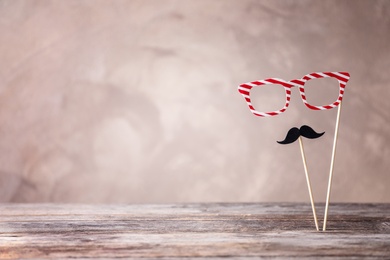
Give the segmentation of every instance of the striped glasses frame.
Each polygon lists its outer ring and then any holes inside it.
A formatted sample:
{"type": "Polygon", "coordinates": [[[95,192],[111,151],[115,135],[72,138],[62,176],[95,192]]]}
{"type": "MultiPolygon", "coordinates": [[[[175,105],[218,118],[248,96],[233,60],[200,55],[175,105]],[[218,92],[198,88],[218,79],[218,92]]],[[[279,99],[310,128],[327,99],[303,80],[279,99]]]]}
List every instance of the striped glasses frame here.
{"type": "Polygon", "coordinates": [[[311,73],[304,76],[300,79],[296,79],[288,81],[281,79],[275,78],[271,78],[240,84],[238,88],[239,93],[243,96],[249,107],[249,108],[254,115],[262,117],[276,116],[282,113],[286,110],[289,105],[291,94],[291,88],[295,86],[299,88],[300,95],[304,104],[309,108],[315,110],[326,110],[331,109],[337,107],[341,103],[343,96],[345,87],[347,82],[349,81],[350,75],[348,72],[314,72],[316,73],[311,73]],[[260,112],[256,110],[253,106],[251,102],[250,95],[250,91],[253,87],[257,87],[267,85],[271,85],[273,84],[278,84],[283,86],[285,90],[286,96],[286,102],[283,108],[279,110],[275,111],[265,112],[260,112]],[[306,99],[305,90],[304,86],[306,82],[312,79],[318,79],[321,78],[335,78],[339,83],[339,95],[336,101],[330,104],[322,106],[317,106],[309,104],[306,99]]]}

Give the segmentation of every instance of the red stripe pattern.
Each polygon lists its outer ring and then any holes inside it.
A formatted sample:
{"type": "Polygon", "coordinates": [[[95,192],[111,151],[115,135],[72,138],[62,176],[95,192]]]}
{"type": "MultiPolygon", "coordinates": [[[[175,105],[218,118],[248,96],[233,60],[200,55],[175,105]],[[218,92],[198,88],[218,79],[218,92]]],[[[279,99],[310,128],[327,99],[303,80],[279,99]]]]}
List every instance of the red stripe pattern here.
{"type": "Polygon", "coordinates": [[[239,93],[243,96],[249,107],[252,113],[257,116],[264,117],[274,116],[282,113],[286,110],[289,105],[291,94],[291,87],[297,86],[299,90],[302,100],[307,107],[314,110],[324,110],[331,109],[337,107],[341,103],[343,96],[345,87],[347,82],[349,81],[350,75],[348,72],[317,72],[315,73],[311,73],[304,76],[300,79],[295,79],[288,81],[281,79],[276,78],[272,78],[245,83],[239,85],[238,89],[239,93]],[[322,106],[315,106],[308,103],[306,99],[304,86],[306,82],[312,79],[327,78],[329,77],[334,78],[339,82],[339,95],[336,101],[331,104],[326,105],[322,106]],[[250,95],[250,90],[254,87],[260,87],[266,85],[270,85],[275,84],[281,85],[284,87],[286,95],[286,101],[284,107],[279,110],[275,111],[265,112],[260,112],[256,110],[253,106],[251,102],[250,95]]]}

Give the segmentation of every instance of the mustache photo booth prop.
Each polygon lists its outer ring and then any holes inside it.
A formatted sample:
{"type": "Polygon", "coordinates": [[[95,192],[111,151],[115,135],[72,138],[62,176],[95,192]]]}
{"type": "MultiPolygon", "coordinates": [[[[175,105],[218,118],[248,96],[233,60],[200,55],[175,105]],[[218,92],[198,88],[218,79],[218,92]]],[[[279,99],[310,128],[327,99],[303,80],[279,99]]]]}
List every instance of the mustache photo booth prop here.
{"type": "Polygon", "coordinates": [[[289,144],[295,142],[301,136],[311,139],[315,139],[320,137],[326,132],[320,133],[318,133],[311,128],[310,126],[304,125],[299,128],[295,127],[291,128],[288,132],[284,140],[282,141],[276,141],[280,144],[289,144]]]}
{"type": "MultiPolygon", "coordinates": [[[[350,74],[347,72],[316,72],[305,75],[300,79],[295,79],[288,81],[277,78],[271,78],[244,83],[239,85],[238,89],[239,93],[243,96],[251,112],[255,115],[261,117],[267,117],[276,116],[284,112],[288,108],[291,97],[291,90],[294,86],[298,88],[301,98],[306,107],[313,110],[328,110],[338,107],[335,129],[331,159],[328,184],[323,226],[322,230],[326,232],[326,227],[329,207],[331,187],[332,183],[334,164],[341,110],[341,105],[346,85],[350,78],[350,74]],[[319,106],[311,104],[307,101],[305,90],[305,83],[311,80],[323,79],[321,78],[332,78],[337,80],[339,86],[338,91],[338,96],[335,101],[328,104],[324,104],[319,106]],[[257,111],[253,105],[251,100],[250,93],[251,89],[255,87],[263,87],[269,85],[273,85],[284,88],[285,96],[285,103],[283,107],[278,110],[268,111],[257,111]]],[[[300,147],[305,173],[315,224],[317,232],[319,230],[315,208],[314,201],[312,194],[310,180],[307,168],[305,155],[301,136],[311,139],[318,138],[324,134],[315,132],[311,127],[304,125],[299,129],[295,127],[289,130],[286,137],[283,141],[277,141],[281,144],[289,144],[299,140],[300,147]]]]}

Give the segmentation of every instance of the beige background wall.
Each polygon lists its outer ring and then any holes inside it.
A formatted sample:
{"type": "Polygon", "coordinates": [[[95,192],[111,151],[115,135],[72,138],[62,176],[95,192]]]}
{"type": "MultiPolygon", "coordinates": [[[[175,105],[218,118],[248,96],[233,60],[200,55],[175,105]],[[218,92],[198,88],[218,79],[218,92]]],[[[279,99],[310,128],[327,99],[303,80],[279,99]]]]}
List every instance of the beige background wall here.
{"type": "Polygon", "coordinates": [[[316,201],[324,201],[336,114],[337,110],[315,112],[304,107],[296,89],[293,93],[291,107],[282,115],[270,118],[259,118],[252,115],[236,89],[239,83],[276,76],[288,80],[316,71],[347,71],[351,73],[344,100],[332,197],[333,201],[353,202],[390,202],[390,145],[390,101],[390,1],[239,1],[227,0],[203,1],[23,1],[0,1],[0,202],[93,202],[105,203],[124,202],[264,201],[309,201],[298,143],[285,146],[277,144],[291,127],[306,124],[327,134],[316,140],[304,140],[316,201]]]}

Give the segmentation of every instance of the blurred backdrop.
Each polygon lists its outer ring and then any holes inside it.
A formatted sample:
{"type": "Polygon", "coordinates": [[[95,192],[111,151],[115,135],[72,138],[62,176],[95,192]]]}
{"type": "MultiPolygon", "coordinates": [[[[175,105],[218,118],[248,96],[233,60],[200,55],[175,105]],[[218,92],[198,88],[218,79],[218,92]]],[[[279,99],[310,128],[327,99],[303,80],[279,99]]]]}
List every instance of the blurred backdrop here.
{"type": "MultiPolygon", "coordinates": [[[[279,145],[275,141],[282,140],[291,127],[307,124],[326,135],[316,140],[303,139],[316,202],[325,200],[332,145],[337,109],[322,111],[309,110],[303,105],[297,89],[293,90],[290,107],[286,112],[276,117],[262,118],[252,115],[236,87],[241,83],[272,77],[291,80],[316,71],[348,71],[351,75],[344,97],[331,199],[335,202],[390,202],[390,123],[390,87],[390,1],[280,1],[190,0],[68,1],[2,0],[0,7],[0,202],[152,203],[173,202],[222,202],[309,201],[298,142],[288,145],[279,145]]],[[[266,99],[271,105],[285,100],[270,94],[266,99]]]]}

